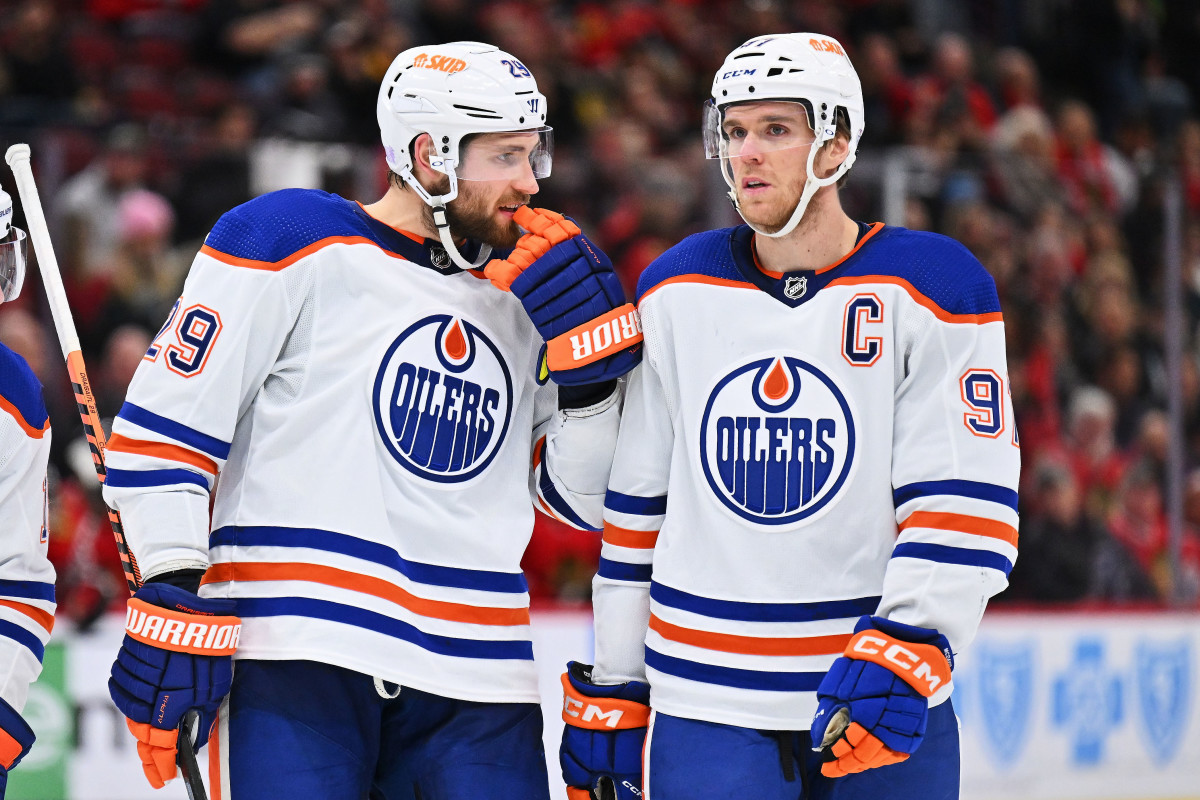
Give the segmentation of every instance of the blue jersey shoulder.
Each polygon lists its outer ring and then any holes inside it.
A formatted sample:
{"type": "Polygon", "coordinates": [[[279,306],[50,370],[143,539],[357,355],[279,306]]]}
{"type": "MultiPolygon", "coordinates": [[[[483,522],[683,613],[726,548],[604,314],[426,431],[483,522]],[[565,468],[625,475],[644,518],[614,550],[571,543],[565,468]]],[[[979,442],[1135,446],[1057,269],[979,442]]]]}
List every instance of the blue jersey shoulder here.
{"type": "Polygon", "coordinates": [[[332,237],[370,235],[357,205],[338,196],[318,190],[300,189],[284,189],[258,197],[231,210],[220,218],[204,242],[208,247],[237,258],[274,263],[285,259],[315,242],[332,237]]]}
{"type": "Polygon", "coordinates": [[[45,406],[40,382],[24,358],[0,343],[0,395],[6,403],[16,409],[26,424],[34,428],[40,429],[44,427],[48,416],[45,406]]]}
{"type": "Polygon", "coordinates": [[[840,277],[850,277],[878,275],[903,279],[945,311],[954,314],[981,314],[999,312],[1000,306],[994,280],[974,255],[958,241],[937,233],[910,230],[886,225],[861,252],[861,257],[848,262],[840,277]]]}
{"type": "Polygon", "coordinates": [[[683,275],[699,275],[734,280],[744,280],[735,266],[731,249],[731,239],[736,227],[711,230],[691,235],[667,250],[652,262],[643,272],[639,279],[636,292],[637,302],[647,292],[666,280],[683,275]]]}

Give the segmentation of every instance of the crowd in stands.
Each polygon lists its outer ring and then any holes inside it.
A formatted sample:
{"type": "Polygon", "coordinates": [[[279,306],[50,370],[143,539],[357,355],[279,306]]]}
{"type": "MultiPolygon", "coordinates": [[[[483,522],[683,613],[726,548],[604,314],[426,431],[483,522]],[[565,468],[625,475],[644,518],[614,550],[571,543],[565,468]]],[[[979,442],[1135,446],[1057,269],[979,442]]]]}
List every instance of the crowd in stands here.
{"type": "MultiPolygon", "coordinates": [[[[1200,13],[1195,4],[1141,0],[662,0],[0,0],[0,143],[29,142],[102,416],[117,413],[128,381],[179,292],[193,254],[219,214],[265,189],[302,181],[370,203],[387,187],[374,113],[378,83],[394,55],[413,44],[469,39],[493,42],[525,62],[548,98],[555,135],[554,169],[535,202],[574,216],[609,254],[631,293],[639,274],[659,253],[692,232],[738,221],[700,144],[700,112],[714,71],[728,51],[753,35],[798,30],[821,31],[840,39],[858,68],[867,102],[866,135],[842,197],[857,220],[882,218],[884,174],[899,164],[906,177],[902,225],[948,233],[969,247],[996,279],[1006,320],[1010,384],[1023,458],[1019,560],[1001,602],[1163,604],[1176,597],[1200,606],[1200,237],[1200,13]],[[1187,464],[1184,536],[1179,563],[1171,561],[1166,522],[1167,394],[1175,377],[1183,386],[1187,464]],[[1164,197],[1176,178],[1181,186],[1183,285],[1166,282],[1164,197]],[[1185,292],[1183,375],[1172,377],[1164,357],[1165,304],[1172,291],[1185,292]]],[[[31,274],[23,300],[0,310],[0,339],[27,358],[45,385],[54,430],[51,553],[58,570],[60,613],[84,624],[123,602],[125,588],[48,315],[31,274]]],[[[598,535],[572,531],[540,515],[525,565],[535,599],[586,603],[599,550],[598,535]]]]}

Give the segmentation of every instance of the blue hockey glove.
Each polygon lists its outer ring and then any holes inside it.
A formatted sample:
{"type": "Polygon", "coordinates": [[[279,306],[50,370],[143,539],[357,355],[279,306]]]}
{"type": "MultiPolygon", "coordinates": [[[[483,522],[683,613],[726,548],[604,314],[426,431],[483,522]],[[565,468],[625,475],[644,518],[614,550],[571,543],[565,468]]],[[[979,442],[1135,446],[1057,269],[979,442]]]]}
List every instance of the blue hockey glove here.
{"type": "Polygon", "coordinates": [[[129,601],[124,639],[111,672],[109,691],[115,705],[127,718],[127,725],[138,741],[137,748],[147,778],[155,789],[176,776],[177,727],[183,715],[193,707],[201,712],[199,745],[203,745],[222,700],[232,685],[232,655],[237,647],[241,625],[232,600],[202,598],[182,588],[164,583],[145,584],[129,601]]]}
{"type": "Polygon", "coordinates": [[[560,751],[560,762],[569,800],[639,800],[642,796],[642,751],[649,720],[649,686],[641,681],[606,686],[593,684],[591,680],[592,666],[571,661],[561,679],[564,691],[563,718],[566,724],[560,751]]]}
{"type": "Polygon", "coordinates": [[[607,256],[582,234],[574,222],[555,212],[521,206],[513,219],[529,232],[519,240],[516,248],[505,261],[492,260],[484,271],[497,287],[510,290],[519,298],[547,345],[543,356],[552,379],[560,385],[580,385],[612,380],[630,371],[640,362],[642,337],[637,309],[625,300],[624,292],[607,256]]]}
{"type": "Polygon", "coordinates": [[[16,766],[29,750],[35,740],[34,732],[20,714],[2,698],[0,698],[0,799],[4,796],[8,773],[16,766]]]}
{"type": "Polygon", "coordinates": [[[866,616],[860,619],[842,657],[837,658],[818,687],[818,707],[811,729],[812,747],[826,755],[821,774],[832,778],[906,760],[924,738],[928,715],[928,698],[950,681],[953,659],[947,639],[935,630],[906,625],[878,617],[866,616]]]}

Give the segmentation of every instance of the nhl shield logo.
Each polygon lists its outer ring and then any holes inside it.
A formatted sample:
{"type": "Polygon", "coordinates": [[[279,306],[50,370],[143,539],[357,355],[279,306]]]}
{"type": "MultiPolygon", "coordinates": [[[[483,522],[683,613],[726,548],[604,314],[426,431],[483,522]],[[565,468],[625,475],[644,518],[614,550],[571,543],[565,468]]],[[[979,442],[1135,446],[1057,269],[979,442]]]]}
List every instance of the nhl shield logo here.
{"type": "Polygon", "coordinates": [[[1146,739],[1148,755],[1157,765],[1163,766],[1173,761],[1184,738],[1192,703],[1192,683],[1194,679],[1189,641],[1185,637],[1169,642],[1154,642],[1143,640],[1137,646],[1135,660],[1137,697],[1139,702],[1141,729],[1146,739]]]}
{"type": "Polygon", "coordinates": [[[978,689],[977,696],[986,741],[999,765],[1009,766],[1016,762],[1025,743],[1031,718],[1034,681],[1034,648],[1032,642],[1000,643],[981,643],[977,652],[975,677],[978,689]]]}
{"type": "Polygon", "coordinates": [[[807,276],[790,276],[785,280],[784,287],[784,294],[788,299],[795,300],[800,298],[806,293],[807,287],[807,276]]]}

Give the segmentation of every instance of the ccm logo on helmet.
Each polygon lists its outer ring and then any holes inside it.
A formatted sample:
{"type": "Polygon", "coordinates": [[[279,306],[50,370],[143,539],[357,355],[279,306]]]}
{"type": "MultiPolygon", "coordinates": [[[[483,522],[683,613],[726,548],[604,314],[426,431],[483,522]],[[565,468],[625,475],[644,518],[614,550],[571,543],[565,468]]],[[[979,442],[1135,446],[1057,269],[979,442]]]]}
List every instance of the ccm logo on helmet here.
{"type": "Polygon", "coordinates": [[[442,55],[437,55],[431,56],[423,53],[416,56],[413,63],[414,68],[422,68],[442,71],[448,74],[456,73],[465,69],[467,65],[464,60],[442,55]]]}
{"type": "Polygon", "coordinates": [[[844,49],[836,42],[826,39],[818,39],[814,38],[809,40],[810,45],[818,52],[831,52],[845,57],[844,49]]]}
{"type": "Polygon", "coordinates": [[[726,72],[721,76],[721,80],[729,79],[741,76],[749,76],[755,74],[756,69],[739,69],[726,72]]]}
{"type": "MultiPolygon", "coordinates": [[[[948,668],[943,659],[942,664],[932,663],[916,652],[893,639],[868,633],[864,631],[855,636],[848,647],[847,655],[856,655],[888,667],[925,696],[932,696],[945,680],[945,673],[948,668]]],[[[941,657],[940,652],[928,645],[918,647],[931,649],[941,657]]]]}
{"type": "Polygon", "coordinates": [[[590,703],[586,704],[579,700],[572,697],[565,697],[563,711],[564,715],[580,719],[584,722],[599,722],[606,727],[613,729],[617,728],[624,713],[621,709],[613,709],[605,712],[601,707],[590,703]]]}

